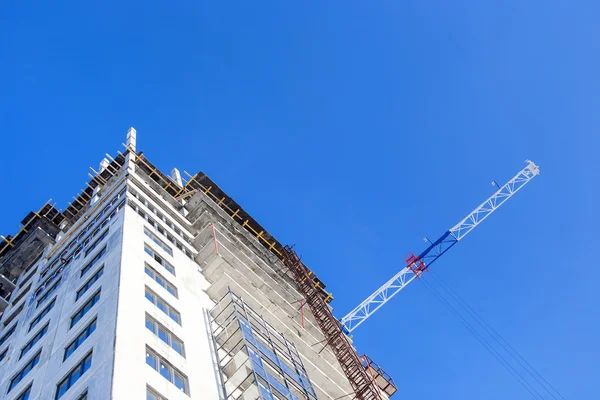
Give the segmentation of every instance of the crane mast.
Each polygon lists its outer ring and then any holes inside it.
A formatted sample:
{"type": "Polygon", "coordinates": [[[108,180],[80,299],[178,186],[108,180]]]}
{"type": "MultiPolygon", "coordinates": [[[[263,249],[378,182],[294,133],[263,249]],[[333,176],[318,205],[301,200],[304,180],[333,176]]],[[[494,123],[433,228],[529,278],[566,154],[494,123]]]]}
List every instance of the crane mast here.
{"type": "Polygon", "coordinates": [[[342,329],[345,333],[349,334],[405,287],[416,278],[448,250],[462,239],[530,181],[539,174],[539,167],[531,161],[527,160],[527,166],[516,175],[479,206],[458,223],[429,245],[418,257],[411,253],[405,259],[407,265],[393,277],[348,314],[340,320],[342,329]]]}

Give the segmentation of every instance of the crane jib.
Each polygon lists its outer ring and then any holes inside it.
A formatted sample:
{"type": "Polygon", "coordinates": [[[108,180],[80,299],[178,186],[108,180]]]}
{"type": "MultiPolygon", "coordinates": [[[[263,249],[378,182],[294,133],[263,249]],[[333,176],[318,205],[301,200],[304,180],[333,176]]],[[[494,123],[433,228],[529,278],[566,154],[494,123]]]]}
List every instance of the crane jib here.
{"type": "Polygon", "coordinates": [[[530,160],[526,160],[527,166],[505,184],[458,223],[434,242],[427,240],[431,244],[419,256],[409,253],[405,258],[407,265],[343,318],[339,320],[345,333],[351,332],[355,329],[411,282],[427,269],[435,261],[482,222],[530,181],[539,174],[539,167],[530,160]]]}
{"type": "Polygon", "coordinates": [[[421,260],[428,266],[429,266],[442,255],[459,241],[454,237],[450,231],[447,231],[439,238],[423,251],[417,258],[421,260]]]}

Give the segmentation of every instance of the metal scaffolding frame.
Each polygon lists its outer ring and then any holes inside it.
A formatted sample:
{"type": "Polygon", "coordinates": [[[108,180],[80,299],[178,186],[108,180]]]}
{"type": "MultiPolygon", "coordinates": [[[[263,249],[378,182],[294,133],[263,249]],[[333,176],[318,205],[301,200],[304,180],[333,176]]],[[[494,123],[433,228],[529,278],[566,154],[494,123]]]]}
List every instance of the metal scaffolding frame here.
{"type": "Polygon", "coordinates": [[[230,290],[210,311],[211,327],[224,388],[226,400],[275,400],[279,399],[294,400],[317,400],[316,394],[295,346],[251,308],[238,296],[230,290]]]}
{"type": "Polygon", "coordinates": [[[356,398],[360,400],[381,400],[378,387],[373,382],[355,351],[347,336],[341,331],[339,321],[334,317],[329,307],[319,293],[318,289],[310,278],[310,271],[301,261],[299,257],[291,247],[285,246],[283,250],[283,262],[293,274],[300,290],[304,294],[306,301],[327,341],[334,353],[355,393],[356,398]]]}

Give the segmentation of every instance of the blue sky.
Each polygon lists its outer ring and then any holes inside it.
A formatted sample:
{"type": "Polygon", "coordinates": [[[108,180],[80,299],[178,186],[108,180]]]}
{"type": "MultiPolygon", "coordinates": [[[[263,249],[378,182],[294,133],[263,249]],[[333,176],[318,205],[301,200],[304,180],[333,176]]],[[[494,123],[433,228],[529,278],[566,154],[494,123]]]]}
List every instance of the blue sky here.
{"type": "MultiPolygon", "coordinates": [[[[598,366],[600,325],[597,284],[600,274],[595,257],[598,183],[600,34],[597,3],[545,1],[405,1],[397,2],[247,2],[240,4],[183,1],[167,6],[158,2],[58,2],[49,6],[27,1],[4,5],[0,16],[0,179],[2,183],[0,234],[15,234],[24,215],[52,197],[62,208],[85,184],[89,165],[95,168],[105,153],[116,154],[130,125],[138,129],[138,147],[163,170],[205,171],[283,243],[296,244],[306,263],[316,271],[334,294],[335,315],[341,317],[403,266],[403,254],[423,250],[422,237],[436,238],[493,192],[490,181],[506,182],[531,158],[541,166],[541,175],[432,267],[568,399],[596,399],[599,393],[598,366]]],[[[527,399],[531,397],[420,282],[415,282],[355,332],[355,344],[392,374],[400,388],[398,399],[527,399]]]]}

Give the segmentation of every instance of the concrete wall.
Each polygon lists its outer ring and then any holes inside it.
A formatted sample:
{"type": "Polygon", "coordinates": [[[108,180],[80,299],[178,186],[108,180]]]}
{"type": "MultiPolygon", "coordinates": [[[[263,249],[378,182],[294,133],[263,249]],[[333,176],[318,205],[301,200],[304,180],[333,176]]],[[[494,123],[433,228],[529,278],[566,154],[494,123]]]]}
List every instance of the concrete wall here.
{"type": "MultiPolygon", "coordinates": [[[[24,297],[25,307],[16,320],[19,326],[8,342],[10,349],[7,357],[0,365],[0,398],[12,399],[18,396],[33,381],[30,399],[48,400],[54,398],[57,385],[89,351],[93,351],[92,366],[61,399],[69,400],[77,398],[87,388],[89,392],[88,400],[107,399],[106,394],[110,391],[112,376],[114,338],[121,262],[123,210],[109,224],[109,235],[103,241],[107,246],[107,252],[90,271],[81,277],[81,270],[96,253],[99,247],[85,258],[82,254],[78,260],[74,260],[62,273],[63,278],[60,285],[55,292],[56,300],[54,308],[28,333],[29,322],[55,297],[52,296],[36,309],[37,301],[29,302],[31,295],[43,279],[39,282],[39,274],[46,265],[47,259],[43,258],[38,262],[38,270],[31,280],[34,284],[29,295],[24,297]],[[64,349],[89,323],[94,317],[98,317],[96,331],[63,363],[64,349]],[[39,364],[13,389],[7,394],[8,387],[13,376],[36,354],[42,348],[39,364]],[[73,328],[69,330],[72,315],[101,287],[100,300],[73,328]],[[21,348],[49,321],[49,329],[45,336],[22,359],[18,360],[21,348]],[[104,264],[104,274],[77,302],[75,299],[77,290],[99,269],[104,264]]],[[[60,242],[55,246],[59,247],[66,242],[60,242]]],[[[17,290],[13,296],[20,295],[17,290]]]]}
{"type": "Polygon", "coordinates": [[[202,268],[203,273],[211,284],[207,292],[213,300],[217,301],[230,289],[243,298],[256,311],[262,314],[265,319],[296,345],[319,399],[335,399],[350,393],[352,389],[334,355],[323,341],[325,339],[308,307],[304,306],[304,327],[302,327],[302,316],[299,310],[302,297],[281,262],[266,252],[263,246],[254,238],[239,226],[202,193],[197,193],[187,206],[197,232],[193,245],[199,250],[196,260],[202,268]]]}

